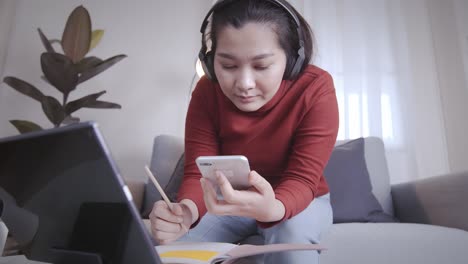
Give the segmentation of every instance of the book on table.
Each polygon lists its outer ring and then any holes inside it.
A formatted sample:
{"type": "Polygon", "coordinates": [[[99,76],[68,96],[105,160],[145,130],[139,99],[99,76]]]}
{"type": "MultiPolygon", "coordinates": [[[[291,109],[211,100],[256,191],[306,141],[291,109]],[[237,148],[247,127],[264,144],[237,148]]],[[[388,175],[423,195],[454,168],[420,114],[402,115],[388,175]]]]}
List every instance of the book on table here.
{"type": "Polygon", "coordinates": [[[240,258],[267,253],[296,250],[312,250],[319,251],[327,249],[318,244],[280,244],[258,245],[238,245],[229,243],[209,242],[199,242],[195,243],[189,242],[179,242],[166,245],[160,245],[155,247],[161,259],[164,264],[228,264],[240,258]]]}

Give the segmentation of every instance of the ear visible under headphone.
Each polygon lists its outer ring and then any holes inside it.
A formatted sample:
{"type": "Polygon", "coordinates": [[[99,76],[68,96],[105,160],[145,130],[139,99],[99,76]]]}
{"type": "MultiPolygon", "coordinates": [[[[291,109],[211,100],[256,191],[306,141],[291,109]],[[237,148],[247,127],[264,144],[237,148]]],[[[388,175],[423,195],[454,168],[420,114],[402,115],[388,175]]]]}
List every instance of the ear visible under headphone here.
{"type": "MultiPolygon", "coordinates": [[[[220,0],[209,10],[203,21],[200,31],[202,34],[202,43],[200,51],[198,56],[201,62],[202,67],[207,77],[211,80],[216,81],[213,63],[214,59],[214,55],[211,50],[207,52],[207,46],[205,38],[205,34],[208,23],[209,18],[214,11],[218,10],[224,6],[228,3],[232,2],[232,0],[220,0]]],[[[270,2],[281,8],[286,11],[295,23],[299,42],[299,48],[297,52],[297,57],[287,68],[283,79],[294,79],[300,72],[303,65],[305,59],[304,44],[301,25],[299,19],[293,11],[280,1],[276,0],[267,0],[270,2]]]]}

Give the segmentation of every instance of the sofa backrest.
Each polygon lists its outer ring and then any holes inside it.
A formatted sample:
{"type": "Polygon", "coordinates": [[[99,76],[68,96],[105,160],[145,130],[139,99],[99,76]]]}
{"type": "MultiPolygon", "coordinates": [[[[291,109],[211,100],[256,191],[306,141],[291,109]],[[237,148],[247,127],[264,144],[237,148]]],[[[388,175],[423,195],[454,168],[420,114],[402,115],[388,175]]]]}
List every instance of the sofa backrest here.
{"type": "Polygon", "coordinates": [[[182,138],[170,135],[159,135],[154,139],[153,150],[150,164],[150,168],[153,172],[158,174],[158,180],[161,186],[166,186],[170,179],[173,174],[179,160],[184,151],[184,143],[182,138]]]}
{"type": "MultiPolygon", "coordinates": [[[[390,178],[389,173],[385,152],[384,144],[381,138],[375,137],[364,137],[364,144],[365,152],[364,154],[372,188],[372,192],[377,199],[381,205],[384,212],[390,215],[393,215],[393,206],[391,194],[390,178]]],[[[351,140],[340,140],[334,145],[337,146],[345,143],[351,140]]]]}
{"type": "MultiPolygon", "coordinates": [[[[372,192],[379,202],[385,213],[393,216],[393,207],[391,195],[389,172],[385,152],[385,148],[382,139],[375,137],[366,137],[364,140],[366,166],[369,174],[372,187],[372,192]]],[[[176,170],[179,161],[184,151],[184,143],[182,138],[170,135],[159,135],[154,140],[152,157],[151,158],[150,167],[153,172],[162,186],[167,186],[174,173],[184,173],[176,170]]],[[[155,189],[152,185],[147,185],[145,193],[144,204],[152,204],[148,202],[162,199],[157,191],[148,191],[148,188],[155,189]]],[[[142,210],[142,215],[147,215],[152,209],[145,205],[142,210]]],[[[334,145],[342,145],[350,140],[344,140],[338,142],[334,145]]]]}
{"type": "MultiPolygon", "coordinates": [[[[159,183],[166,191],[171,178],[176,173],[176,169],[179,162],[184,151],[184,142],[182,138],[170,135],[166,135],[162,134],[155,137],[153,144],[152,154],[150,164],[150,169],[157,179],[159,183]]],[[[163,199],[153,184],[146,184],[144,193],[143,202],[141,209],[141,213],[143,217],[147,218],[152,209],[154,202],[163,199]]]]}

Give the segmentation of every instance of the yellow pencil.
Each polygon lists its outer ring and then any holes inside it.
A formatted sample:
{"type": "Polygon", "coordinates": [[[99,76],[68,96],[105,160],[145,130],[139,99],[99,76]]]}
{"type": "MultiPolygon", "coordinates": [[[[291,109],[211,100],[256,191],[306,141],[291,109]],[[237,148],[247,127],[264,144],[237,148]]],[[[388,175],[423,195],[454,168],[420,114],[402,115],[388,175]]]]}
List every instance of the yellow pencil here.
{"type": "MultiPolygon", "coordinates": [[[[171,202],[168,197],[165,193],[164,191],[147,165],[145,165],[145,169],[148,176],[151,180],[161,195],[163,199],[169,208],[171,212],[174,212],[172,203],[171,202]]],[[[186,227],[181,223],[180,224],[181,228],[188,231],[186,227]]]]}
{"type": "Polygon", "coordinates": [[[151,171],[147,165],[146,164],[145,169],[146,171],[148,176],[151,180],[161,195],[163,199],[166,203],[171,211],[173,212],[173,207],[171,202],[160,185],[151,171]]]}

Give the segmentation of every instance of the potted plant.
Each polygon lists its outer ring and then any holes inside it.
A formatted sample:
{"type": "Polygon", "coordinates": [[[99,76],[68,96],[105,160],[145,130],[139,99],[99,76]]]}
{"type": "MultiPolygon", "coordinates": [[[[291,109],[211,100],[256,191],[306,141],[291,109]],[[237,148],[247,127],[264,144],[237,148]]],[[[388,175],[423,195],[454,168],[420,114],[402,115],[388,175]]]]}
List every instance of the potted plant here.
{"type": "MultiPolygon", "coordinates": [[[[70,100],[70,94],[77,89],[77,86],[103,72],[127,56],[122,54],[103,60],[94,56],[86,56],[100,41],[104,33],[104,30],[96,30],[92,31],[91,19],[87,9],[82,6],[78,6],[72,12],[68,18],[61,40],[48,39],[39,27],[38,32],[41,40],[45,48],[46,52],[42,53],[40,58],[42,71],[44,75],[42,78],[45,82],[55,87],[62,95],[61,100],[45,94],[31,84],[16,77],[8,76],[3,79],[4,82],[17,91],[39,102],[43,111],[54,127],[80,122],[80,119],[73,114],[77,111],[82,108],[121,109],[121,105],[111,102],[102,101],[98,99],[107,91],[102,91],[85,96],[74,100],[70,100]],[[57,44],[59,44],[63,53],[61,53],[53,47],[57,44]]],[[[43,129],[39,125],[33,122],[25,120],[10,120],[10,122],[20,133],[24,133],[43,129]]]]}

